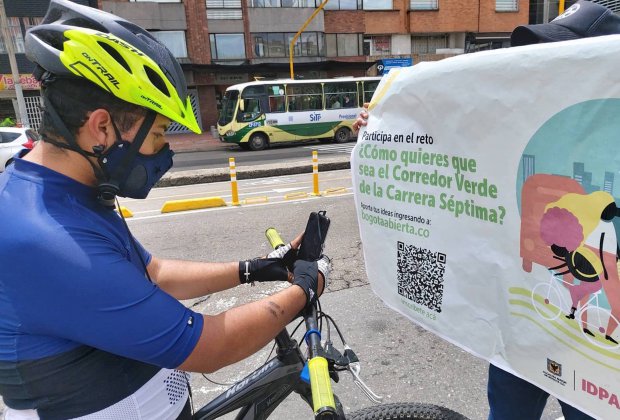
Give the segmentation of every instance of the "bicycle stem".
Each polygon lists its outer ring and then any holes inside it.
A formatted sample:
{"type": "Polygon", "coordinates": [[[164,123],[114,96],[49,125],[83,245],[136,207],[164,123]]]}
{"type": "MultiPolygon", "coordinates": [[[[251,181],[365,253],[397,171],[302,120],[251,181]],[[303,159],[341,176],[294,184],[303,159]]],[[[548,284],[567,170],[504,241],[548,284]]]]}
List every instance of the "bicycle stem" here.
{"type": "MultiPolygon", "coordinates": [[[[305,337],[308,347],[309,356],[307,365],[310,378],[310,384],[312,395],[313,410],[315,415],[315,419],[331,419],[337,417],[337,411],[328,368],[328,363],[322,347],[320,333],[318,329],[317,314],[316,306],[307,307],[303,312],[303,316],[307,331],[305,337]]],[[[270,228],[264,232],[267,238],[274,249],[285,244],[276,229],[270,228]]],[[[276,342],[279,349],[287,348],[292,344],[292,340],[285,328],[276,337],[276,342]]]]}

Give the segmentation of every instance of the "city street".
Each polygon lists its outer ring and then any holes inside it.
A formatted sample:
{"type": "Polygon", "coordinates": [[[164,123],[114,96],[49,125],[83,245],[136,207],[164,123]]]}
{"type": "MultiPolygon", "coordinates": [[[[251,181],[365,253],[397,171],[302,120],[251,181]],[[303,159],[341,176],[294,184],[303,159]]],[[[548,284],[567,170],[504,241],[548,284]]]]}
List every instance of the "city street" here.
{"type": "Polygon", "coordinates": [[[242,150],[237,144],[223,143],[205,135],[205,140],[195,140],[191,145],[193,151],[184,153],[178,142],[175,138],[180,135],[170,135],[168,139],[173,150],[181,152],[175,154],[173,167],[171,172],[228,167],[228,158],[233,157],[238,166],[248,166],[281,162],[291,160],[311,159],[312,150],[318,150],[319,156],[326,157],[345,154],[349,155],[356,143],[352,141],[341,144],[330,143],[324,144],[315,140],[277,144],[265,150],[259,151],[242,150]]]}

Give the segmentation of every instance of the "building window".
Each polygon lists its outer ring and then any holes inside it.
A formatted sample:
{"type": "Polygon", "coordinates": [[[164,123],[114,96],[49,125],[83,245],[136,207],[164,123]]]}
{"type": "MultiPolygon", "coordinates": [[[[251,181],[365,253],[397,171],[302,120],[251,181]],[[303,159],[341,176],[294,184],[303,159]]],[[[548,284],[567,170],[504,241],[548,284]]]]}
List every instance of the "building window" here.
{"type": "MultiPolygon", "coordinates": [[[[276,58],[289,56],[289,45],[295,35],[294,33],[252,33],[253,41],[254,53],[257,58],[264,57],[276,58]]],[[[303,32],[297,40],[294,47],[294,56],[324,56],[324,37],[323,33],[311,32],[303,32]]]]}
{"type": "Polygon", "coordinates": [[[313,8],[319,5],[322,2],[319,0],[248,0],[248,7],[257,8],[276,8],[280,7],[291,8],[313,8]]]}
{"type": "Polygon", "coordinates": [[[254,43],[254,52],[256,57],[286,57],[286,47],[284,41],[284,33],[253,33],[254,43]]]}
{"type": "Polygon", "coordinates": [[[438,10],[439,8],[438,4],[439,0],[410,0],[410,10],[438,10]]]}
{"type": "Polygon", "coordinates": [[[330,0],[324,7],[325,10],[354,10],[361,9],[361,0],[330,0]]]}
{"type": "Polygon", "coordinates": [[[518,0],[496,0],[496,11],[499,12],[514,12],[519,10],[518,5],[518,0]]]}
{"type": "Polygon", "coordinates": [[[281,0],[282,7],[289,8],[312,8],[316,7],[316,3],[315,0],[281,0]]]}
{"type": "Polygon", "coordinates": [[[348,56],[359,56],[363,55],[363,34],[326,34],[327,54],[328,57],[348,56]]]}
{"type": "Polygon", "coordinates": [[[245,59],[245,49],[244,36],[241,32],[237,34],[211,34],[210,37],[212,60],[226,60],[245,59]]]}
{"type": "Polygon", "coordinates": [[[241,0],[206,0],[207,16],[208,19],[242,19],[241,0]]]}
{"type": "Polygon", "coordinates": [[[153,36],[170,50],[174,57],[179,58],[184,58],[188,57],[187,52],[186,39],[184,31],[149,31],[153,36]]]}
{"type": "Polygon", "coordinates": [[[366,10],[392,10],[393,8],[392,0],[365,0],[363,3],[363,9],[366,10]]]}
{"type": "Polygon", "coordinates": [[[447,48],[448,44],[448,37],[445,35],[431,35],[427,36],[412,36],[412,54],[435,54],[437,49],[447,48]]]}
{"type": "Polygon", "coordinates": [[[391,55],[391,38],[388,34],[384,36],[372,36],[364,38],[364,55],[376,56],[377,55],[391,55]]]}

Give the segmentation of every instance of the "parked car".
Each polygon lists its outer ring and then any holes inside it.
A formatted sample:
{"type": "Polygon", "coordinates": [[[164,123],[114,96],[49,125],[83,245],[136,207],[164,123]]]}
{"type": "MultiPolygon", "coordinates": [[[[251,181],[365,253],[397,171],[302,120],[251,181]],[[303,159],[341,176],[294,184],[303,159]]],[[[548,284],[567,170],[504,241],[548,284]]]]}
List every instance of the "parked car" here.
{"type": "Polygon", "coordinates": [[[40,138],[39,134],[34,130],[30,128],[6,127],[0,127],[0,173],[12,162],[14,155],[22,149],[32,149],[36,143],[40,138]]]}

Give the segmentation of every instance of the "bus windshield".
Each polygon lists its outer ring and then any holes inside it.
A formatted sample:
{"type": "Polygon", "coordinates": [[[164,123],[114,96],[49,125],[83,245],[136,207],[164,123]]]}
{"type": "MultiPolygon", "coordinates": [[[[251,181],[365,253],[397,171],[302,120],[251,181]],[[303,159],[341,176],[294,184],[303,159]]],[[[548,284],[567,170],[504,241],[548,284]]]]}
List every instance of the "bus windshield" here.
{"type": "Polygon", "coordinates": [[[239,96],[239,90],[227,90],[222,100],[222,106],[218,123],[220,125],[225,125],[231,122],[236,108],[239,96]]]}

